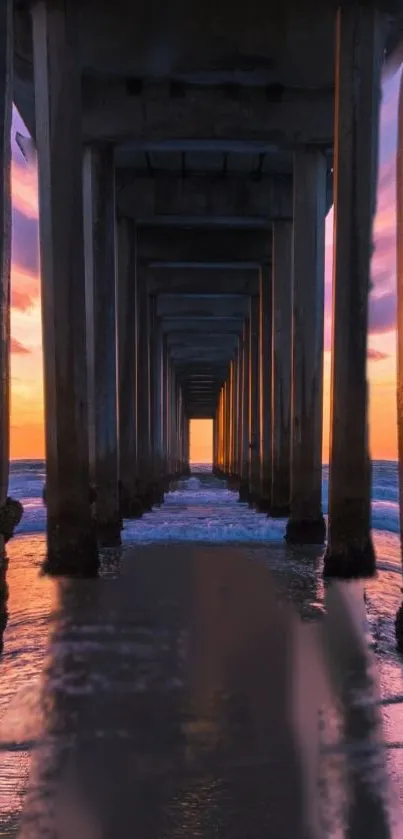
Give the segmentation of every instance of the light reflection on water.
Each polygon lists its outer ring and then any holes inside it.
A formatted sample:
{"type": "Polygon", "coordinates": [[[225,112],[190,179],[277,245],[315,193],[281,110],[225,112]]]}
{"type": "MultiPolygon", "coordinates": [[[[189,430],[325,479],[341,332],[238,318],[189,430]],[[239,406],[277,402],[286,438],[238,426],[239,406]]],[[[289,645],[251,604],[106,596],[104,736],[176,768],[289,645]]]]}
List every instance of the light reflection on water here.
{"type": "MultiPolygon", "coordinates": [[[[104,552],[100,581],[56,582],[39,574],[44,552],[44,538],[42,534],[16,537],[8,546],[8,620],[0,666],[0,738],[4,745],[0,755],[0,836],[17,836],[16,816],[22,807],[25,790],[43,776],[44,735],[63,739],[79,720],[81,734],[102,731],[99,759],[108,754],[112,761],[126,761],[121,744],[130,737],[131,700],[148,691],[151,672],[154,687],[170,701],[184,685],[184,663],[189,657],[189,632],[184,632],[168,577],[159,602],[167,623],[156,627],[150,594],[154,578],[143,580],[145,602],[136,602],[137,579],[128,541],[121,552],[104,552]],[[108,752],[103,714],[112,710],[122,719],[110,728],[116,745],[108,752]],[[31,758],[31,748],[40,739],[42,757],[31,758]],[[114,683],[115,706],[109,695],[108,684],[114,683]],[[170,620],[175,629],[167,631],[170,620]]],[[[178,560],[193,567],[191,585],[204,641],[214,651],[214,619],[219,627],[222,602],[212,587],[218,561],[235,573],[238,552],[251,563],[270,567],[273,584],[283,599],[293,602],[304,619],[320,620],[326,608],[320,562],[296,551],[292,556],[281,549],[259,545],[210,549],[192,561],[192,547],[159,548],[167,565],[178,560]]],[[[196,659],[201,668],[191,686],[198,708],[179,735],[180,759],[188,766],[209,750],[220,756],[222,766],[248,762],[242,749],[234,755],[223,742],[223,717],[232,731],[225,703],[209,719],[208,707],[230,651],[236,660],[243,644],[247,650],[251,632],[244,633],[256,616],[245,608],[255,602],[244,578],[240,594],[222,660],[210,655],[207,661],[199,651],[196,659]]],[[[397,548],[389,534],[374,533],[378,558],[387,570],[379,572],[378,580],[367,582],[364,614],[362,585],[349,585],[349,595],[355,602],[354,612],[377,657],[377,689],[383,698],[403,694],[402,667],[394,648],[394,616],[401,598],[397,548]]],[[[205,812],[209,807],[222,822],[221,836],[239,836],[226,820],[226,809],[234,808],[234,788],[226,785],[224,768],[220,782],[207,764],[196,789],[190,780],[171,794],[168,810],[178,832],[162,836],[212,836],[214,818],[205,812]],[[203,829],[197,822],[202,816],[207,821],[203,829]]],[[[226,528],[243,517],[246,523],[258,515],[237,504],[234,496],[224,490],[204,490],[202,502],[198,499],[198,487],[180,488],[168,506],[150,514],[154,533],[176,515],[182,528],[194,523],[196,514],[209,542],[207,522],[222,514],[226,528]]],[[[385,741],[395,747],[388,750],[387,763],[395,794],[403,806],[403,712],[400,704],[381,708],[385,741]]],[[[269,781],[263,764],[256,770],[256,752],[248,773],[256,791],[246,790],[244,778],[237,795],[249,795],[256,813],[250,820],[250,837],[263,837],[268,815],[261,810],[262,783],[269,781]]],[[[62,803],[65,835],[91,839],[98,816],[80,810],[80,827],[68,823],[68,796],[77,795],[67,784],[62,803]]],[[[321,735],[328,748],[341,737],[337,708],[330,712],[331,690],[321,735]]],[[[341,805],[334,791],[340,783],[341,758],[327,758],[328,785],[333,792],[335,809],[341,805]]],[[[170,722],[164,713],[155,736],[164,742],[170,722]]],[[[154,755],[153,769],[165,766],[167,751],[154,755]]],[[[253,684],[253,672],[243,657],[242,670],[253,684]]],[[[378,832],[379,839],[384,835],[403,836],[398,825],[391,834],[378,832]]],[[[250,699],[259,715],[259,693],[250,699]]],[[[260,725],[268,725],[266,707],[260,725]]],[[[332,678],[341,682],[337,667],[332,678]]],[[[302,681],[307,682],[305,661],[302,681]]],[[[143,833],[155,839],[159,833],[143,833]]],[[[22,836],[40,835],[23,831],[22,836]]],[[[82,777],[89,778],[89,766],[82,777]]]]}

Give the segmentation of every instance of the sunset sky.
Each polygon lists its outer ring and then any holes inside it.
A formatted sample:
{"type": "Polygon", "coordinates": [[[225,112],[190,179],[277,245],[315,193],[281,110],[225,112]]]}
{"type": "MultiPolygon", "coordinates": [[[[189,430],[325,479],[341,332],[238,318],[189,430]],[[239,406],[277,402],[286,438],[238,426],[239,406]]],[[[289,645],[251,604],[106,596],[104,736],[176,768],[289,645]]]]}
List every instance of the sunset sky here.
{"type": "MultiPolygon", "coordinates": [[[[26,163],[15,141],[16,130],[29,135],[18,114],[14,111],[12,134],[13,163],[12,168],[13,223],[11,288],[12,294],[11,328],[12,332],[12,357],[11,458],[42,457],[44,452],[41,326],[38,232],[38,207],[37,176],[35,167],[26,163]]],[[[371,295],[368,375],[370,383],[370,441],[372,458],[396,459],[397,453],[396,404],[396,337],[395,204],[395,168],[397,125],[397,103],[400,72],[384,83],[381,114],[380,159],[377,214],[375,224],[375,250],[372,266],[373,289],[371,295]]],[[[333,211],[326,219],[326,300],[325,323],[324,434],[323,458],[328,460],[331,317],[332,249],[333,211]]],[[[211,424],[199,422],[192,430],[192,458],[197,461],[211,460],[211,424]]]]}

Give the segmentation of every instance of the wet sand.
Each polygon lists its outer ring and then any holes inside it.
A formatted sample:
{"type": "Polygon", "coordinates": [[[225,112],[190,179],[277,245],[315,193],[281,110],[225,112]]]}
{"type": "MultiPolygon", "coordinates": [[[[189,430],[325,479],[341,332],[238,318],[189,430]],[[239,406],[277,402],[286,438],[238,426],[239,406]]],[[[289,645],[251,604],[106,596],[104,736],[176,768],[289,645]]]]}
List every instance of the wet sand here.
{"type": "Polygon", "coordinates": [[[9,617],[0,664],[0,835],[7,837],[143,838],[217,836],[238,839],[268,837],[400,837],[403,833],[396,814],[402,803],[403,705],[387,705],[378,713],[380,696],[387,700],[402,693],[402,665],[393,648],[393,618],[401,596],[399,575],[384,570],[366,588],[366,605],[361,584],[347,586],[342,596],[332,600],[322,586],[320,557],[280,546],[219,546],[197,545],[141,546],[105,553],[101,578],[91,581],[52,581],[38,574],[44,550],[44,537],[18,537],[9,545],[9,617]],[[374,650],[377,666],[374,678],[370,645],[374,650]],[[325,633],[325,604],[331,619],[325,633]],[[358,693],[364,698],[361,704],[351,700],[358,693]],[[365,633],[365,605],[368,616],[368,637],[365,633]]]}

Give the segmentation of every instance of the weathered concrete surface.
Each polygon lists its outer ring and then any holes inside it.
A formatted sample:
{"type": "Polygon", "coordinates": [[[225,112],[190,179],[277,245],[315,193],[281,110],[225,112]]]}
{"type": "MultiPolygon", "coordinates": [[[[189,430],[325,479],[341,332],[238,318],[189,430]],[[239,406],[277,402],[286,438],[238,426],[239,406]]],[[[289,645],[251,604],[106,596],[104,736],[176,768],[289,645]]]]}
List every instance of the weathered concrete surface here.
{"type": "Polygon", "coordinates": [[[260,443],[259,447],[260,463],[260,478],[259,505],[260,509],[268,511],[271,506],[272,447],[272,324],[273,320],[272,301],[272,271],[271,266],[264,265],[260,273],[259,318],[259,409],[260,443]]]}
{"type": "Polygon", "coordinates": [[[95,150],[89,147],[85,150],[83,176],[84,200],[85,273],[87,324],[87,363],[89,386],[89,441],[91,481],[96,489],[96,524],[98,538],[102,544],[111,545],[120,544],[121,517],[119,507],[119,468],[117,378],[117,357],[116,246],[115,193],[113,149],[95,150]]]}
{"type": "MultiPolygon", "coordinates": [[[[397,247],[396,258],[397,280],[397,418],[398,440],[398,469],[399,491],[400,525],[400,540],[403,545],[403,77],[401,77],[399,93],[398,116],[397,156],[396,169],[396,241],[397,247]]],[[[399,650],[403,652],[403,604],[399,609],[396,619],[396,632],[399,650]]]]}
{"type": "Polygon", "coordinates": [[[139,223],[150,217],[157,216],[160,222],[168,216],[200,217],[211,223],[213,220],[227,217],[249,219],[252,225],[254,216],[269,221],[278,218],[292,218],[292,175],[263,175],[260,180],[240,174],[207,174],[178,177],[177,173],[159,173],[152,177],[144,176],[130,169],[117,169],[117,204],[119,212],[126,216],[133,216],[139,223]]]}
{"type": "Polygon", "coordinates": [[[117,225],[118,237],[117,262],[118,341],[118,389],[119,411],[119,474],[121,489],[121,512],[125,517],[138,516],[142,510],[138,495],[137,479],[138,471],[137,426],[137,362],[138,348],[136,258],[136,234],[132,220],[120,219],[117,225]]]}
{"type": "Polygon", "coordinates": [[[186,838],[217,833],[232,839],[278,837],[282,839],[315,839],[325,818],[333,835],[347,835],[353,839],[386,839],[393,834],[385,801],[379,791],[386,786],[385,760],[370,655],[342,596],[331,588],[326,597],[329,618],[323,620],[318,605],[318,559],[304,555],[304,575],[295,574],[296,557],[284,547],[263,548],[176,546],[172,548],[137,548],[128,552],[110,575],[95,581],[68,582],[56,588],[46,650],[46,665],[38,686],[34,679],[28,696],[37,713],[27,715],[26,693],[17,694],[0,728],[1,741],[32,748],[27,787],[15,832],[22,839],[43,836],[111,837],[186,838]],[[323,740],[335,746],[333,755],[322,754],[323,740]],[[307,626],[300,616],[319,622],[307,626]]]}
{"type": "Polygon", "coordinates": [[[266,90],[261,87],[240,87],[235,96],[229,96],[218,87],[185,86],[181,97],[172,98],[170,84],[166,82],[147,82],[139,96],[130,96],[124,82],[110,79],[101,81],[86,77],[83,86],[83,113],[82,128],[84,141],[123,141],[135,137],[138,143],[163,141],[196,137],[201,139],[254,140],[258,137],[262,141],[272,142],[277,146],[290,146],[312,142],[326,146],[332,144],[333,132],[333,96],[331,91],[288,91],[283,94],[281,102],[271,102],[268,108],[266,90]]]}
{"type": "Polygon", "coordinates": [[[151,433],[151,374],[150,329],[151,325],[150,312],[150,298],[146,279],[137,260],[136,274],[137,290],[137,323],[139,332],[137,362],[137,418],[138,460],[138,478],[141,489],[140,494],[146,508],[150,508],[152,504],[151,493],[151,486],[154,482],[151,433]]]}
{"type": "MultiPolygon", "coordinates": [[[[10,411],[10,280],[11,258],[11,129],[13,78],[13,2],[6,0],[0,6],[0,170],[1,174],[0,181],[0,508],[5,504],[7,497],[9,473],[10,411]]],[[[4,545],[3,537],[0,533],[0,561],[3,553],[4,545]]]]}
{"type": "Polygon", "coordinates": [[[85,361],[86,343],[85,282],[83,228],[82,144],[80,118],[80,76],[76,38],[77,23],[73,6],[57,0],[50,7],[45,3],[35,4],[32,8],[36,91],[36,134],[39,174],[40,233],[44,367],[45,425],[47,472],[47,521],[49,568],[56,572],[68,570],[78,574],[95,572],[99,564],[89,500],[88,412],[87,373],[85,361]]]}
{"type": "Polygon", "coordinates": [[[250,326],[249,339],[250,343],[249,356],[249,363],[250,367],[249,378],[249,481],[250,502],[255,503],[259,497],[260,489],[260,420],[259,399],[260,377],[260,352],[259,329],[259,297],[250,297],[250,326]]]}
{"type": "Polygon", "coordinates": [[[379,116],[385,29],[384,16],[372,8],[341,11],[338,16],[337,38],[336,91],[335,180],[333,329],[330,469],[329,476],[329,538],[325,569],[326,573],[344,574],[375,573],[375,556],[371,538],[371,471],[368,434],[368,393],[366,371],[367,359],[368,307],[370,287],[370,267],[373,250],[373,223],[376,204],[379,116]],[[357,91],[357,73],[361,80],[357,91]]]}
{"type": "Polygon", "coordinates": [[[293,228],[292,223],[284,223],[278,222],[273,227],[273,336],[272,429],[271,516],[282,516],[289,515],[291,487],[291,398],[292,376],[292,315],[293,281],[292,258],[293,228]]]}
{"type": "Polygon", "coordinates": [[[292,469],[290,517],[287,528],[287,538],[292,542],[303,544],[322,544],[325,537],[325,527],[322,512],[322,433],[323,387],[325,211],[325,161],[321,152],[314,149],[308,149],[295,153],[294,192],[293,268],[294,274],[293,299],[293,335],[292,390],[292,469]]]}
{"type": "Polygon", "coordinates": [[[150,293],[191,294],[249,294],[258,293],[258,270],[241,271],[237,270],[213,269],[206,270],[185,268],[177,267],[173,269],[147,269],[147,276],[150,293]]]}
{"type": "Polygon", "coordinates": [[[168,230],[163,228],[141,227],[138,232],[139,259],[152,264],[156,260],[168,262],[172,261],[181,263],[194,262],[210,262],[217,261],[221,263],[252,260],[259,263],[271,257],[271,242],[265,231],[255,230],[198,230],[176,229],[168,230]]]}
{"type": "Polygon", "coordinates": [[[247,501],[249,492],[249,461],[250,451],[249,447],[250,441],[249,400],[250,374],[250,318],[248,317],[244,322],[241,342],[242,364],[242,388],[241,411],[241,479],[239,491],[239,497],[240,501],[247,501]]]}

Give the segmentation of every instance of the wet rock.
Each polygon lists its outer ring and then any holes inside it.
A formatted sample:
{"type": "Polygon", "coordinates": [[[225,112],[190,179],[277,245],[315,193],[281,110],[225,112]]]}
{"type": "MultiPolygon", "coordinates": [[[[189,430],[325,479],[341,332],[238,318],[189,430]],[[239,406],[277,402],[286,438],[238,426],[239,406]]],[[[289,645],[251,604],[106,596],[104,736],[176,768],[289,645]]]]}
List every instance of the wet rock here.
{"type": "Polygon", "coordinates": [[[6,544],[14,533],[15,528],[17,527],[21,520],[23,515],[23,506],[19,501],[10,497],[7,497],[5,504],[0,507],[0,532],[3,536],[6,544]]]}

